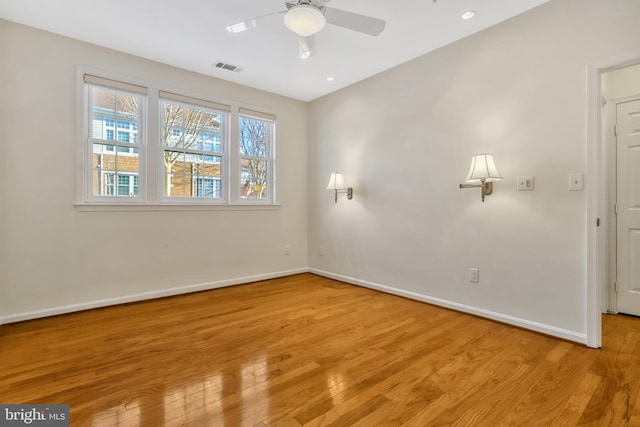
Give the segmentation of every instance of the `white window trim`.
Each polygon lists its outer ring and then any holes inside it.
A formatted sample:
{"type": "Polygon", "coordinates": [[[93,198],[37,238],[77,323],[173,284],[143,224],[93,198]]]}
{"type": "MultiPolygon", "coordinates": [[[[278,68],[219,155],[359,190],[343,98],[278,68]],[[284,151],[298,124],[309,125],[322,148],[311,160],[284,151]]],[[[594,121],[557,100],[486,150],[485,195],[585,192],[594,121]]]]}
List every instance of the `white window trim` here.
{"type": "Polygon", "coordinates": [[[77,137],[76,152],[76,194],[74,206],[80,212],[109,211],[210,211],[277,210],[280,206],[277,196],[277,173],[275,129],[277,125],[276,112],[268,108],[246,105],[212,97],[203,98],[202,94],[193,93],[189,90],[172,87],[172,83],[160,84],[129,76],[79,65],[76,69],[76,133],[77,137]],[[160,143],[160,90],[178,97],[183,96],[189,99],[201,100],[205,105],[228,106],[226,137],[220,143],[226,145],[228,165],[222,176],[222,191],[227,193],[224,201],[220,202],[216,199],[190,200],[163,200],[162,182],[154,171],[162,172],[160,166],[162,147],[160,143]],[[118,197],[89,197],[93,191],[90,174],[85,169],[91,166],[88,150],[89,145],[86,139],[89,124],[87,111],[85,75],[95,76],[100,81],[109,81],[113,84],[105,86],[127,91],[129,87],[147,89],[147,105],[142,108],[141,115],[144,124],[138,128],[138,144],[146,144],[144,158],[141,162],[139,174],[139,196],[130,198],[118,197]],[[269,171],[271,190],[270,197],[264,200],[254,199],[241,199],[240,186],[241,157],[239,153],[239,123],[240,111],[256,117],[273,118],[273,130],[269,171]],[[153,123],[149,121],[149,117],[156,117],[153,123]],[[151,173],[155,179],[147,180],[151,173]]]}

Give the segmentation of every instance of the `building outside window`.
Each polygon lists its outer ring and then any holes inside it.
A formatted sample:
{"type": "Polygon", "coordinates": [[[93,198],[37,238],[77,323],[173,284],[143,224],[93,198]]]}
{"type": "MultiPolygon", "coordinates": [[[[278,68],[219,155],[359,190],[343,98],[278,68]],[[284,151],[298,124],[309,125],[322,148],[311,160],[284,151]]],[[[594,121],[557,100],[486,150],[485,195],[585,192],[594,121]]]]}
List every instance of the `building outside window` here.
{"type": "Polygon", "coordinates": [[[220,178],[210,177],[196,177],[196,197],[213,198],[217,198],[221,197],[221,183],[220,178]]]}
{"type": "Polygon", "coordinates": [[[138,183],[139,177],[136,175],[121,174],[117,175],[115,173],[103,172],[102,181],[104,186],[103,193],[109,196],[118,196],[133,197],[138,196],[138,183]]]}

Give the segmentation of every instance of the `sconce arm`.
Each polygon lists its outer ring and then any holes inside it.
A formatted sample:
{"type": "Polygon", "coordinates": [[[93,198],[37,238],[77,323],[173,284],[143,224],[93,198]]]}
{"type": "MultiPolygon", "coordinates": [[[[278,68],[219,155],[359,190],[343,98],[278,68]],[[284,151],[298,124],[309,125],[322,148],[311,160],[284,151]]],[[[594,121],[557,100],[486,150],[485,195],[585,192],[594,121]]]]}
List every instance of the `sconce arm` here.
{"type": "Polygon", "coordinates": [[[482,202],[484,202],[485,196],[491,195],[493,190],[493,182],[483,182],[480,184],[459,184],[459,188],[478,188],[480,187],[482,189],[481,194],[482,202]]]}
{"type": "Polygon", "coordinates": [[[338,197],[338,193],[346,193],[347,195],[347,199],[349,200],[353,199],[353,188],[351,187],[347,187],[347,189],[343,190],[335,189],[335,199],[334,203],[337,203],[338,197]]]}

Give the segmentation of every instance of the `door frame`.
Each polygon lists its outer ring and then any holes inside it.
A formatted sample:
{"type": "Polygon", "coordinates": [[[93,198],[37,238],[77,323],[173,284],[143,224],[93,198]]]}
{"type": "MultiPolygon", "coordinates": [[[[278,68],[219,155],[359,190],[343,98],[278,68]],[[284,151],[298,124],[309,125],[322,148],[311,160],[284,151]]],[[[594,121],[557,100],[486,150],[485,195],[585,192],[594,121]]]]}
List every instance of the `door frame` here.
{"type": "Polygon", "coordinates": [[[610,171],[603,153],[601,99],[601,78],[603,73],[609,71],[640,63],[640,49],[601,60],[587,65],[587,172],[586,176],[587,192],[587,231],[586,276],[587,282],[586,297],[586,346],[599,349],[602,345],[602,296],[603,290],[608,284],[608,250],[609,226],[611,219],[608,208],[607,199],[609,192],[607,177],[610,171]]]}

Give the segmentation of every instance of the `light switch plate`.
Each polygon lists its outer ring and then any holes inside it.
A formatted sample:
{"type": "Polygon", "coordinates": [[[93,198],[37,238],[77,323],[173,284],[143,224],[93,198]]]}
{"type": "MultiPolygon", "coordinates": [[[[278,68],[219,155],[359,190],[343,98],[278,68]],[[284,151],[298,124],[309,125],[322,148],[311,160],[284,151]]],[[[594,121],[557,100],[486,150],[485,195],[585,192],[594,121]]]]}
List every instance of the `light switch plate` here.
{"type": "Polygon", "coordinates": [[[582,191],[584,186],[584,181],[583,174],[579,173],[573,173],[575,174],[570,174],[570,181],[569,190],[572,191],[582,191]]]}
{"type": "Polygon", "coordinates": [[[479,283],[479,269],[475,268],[470,268],[469,271],[469,282],[474,283],[479,283]]]}
{"type": "Polygon", "coordinates": [[[517,191],[532,191],[533,189],[533,176],[518,176],[517,179],[517,191]]]}

